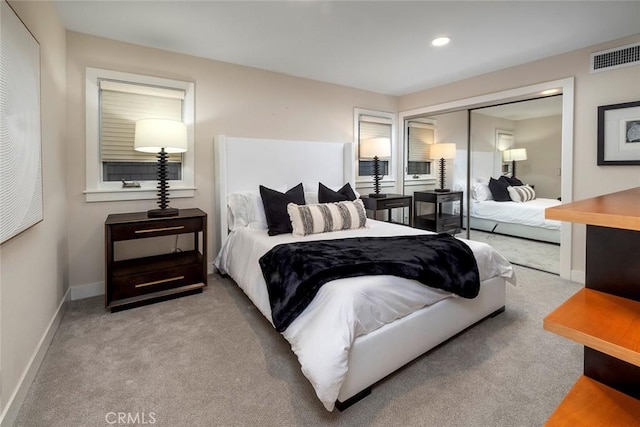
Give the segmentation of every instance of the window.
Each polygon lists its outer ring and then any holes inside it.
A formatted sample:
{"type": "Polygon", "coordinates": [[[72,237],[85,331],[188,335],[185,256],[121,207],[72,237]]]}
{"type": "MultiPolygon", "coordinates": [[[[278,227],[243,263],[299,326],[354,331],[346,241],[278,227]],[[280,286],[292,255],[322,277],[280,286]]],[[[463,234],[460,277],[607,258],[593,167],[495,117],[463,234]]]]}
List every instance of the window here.
{"type": "Polygon", "coordinates": [[[436,122],[433,120],[421,120],[419,121],[409,121],[407,124],[407,167],[406,171],[408,176],[411,176],[413,179],[424,178],[424,175],[431,175],[431,160],[429,157],[429,146],[435,142],[435,134],[436,122]]]}
{"type": "Polygon", "coordinates": [[[363,159],[360,155],[360,142],[367,139],[380,138],[388,139],[391,146],[391,154],[390,158],[380,159],[379,164],[382,181],[394,181],[395,171],[394,159],[395,147],[395,116],[390,113],[359,109],[355,109],[355,125],[354,133],[356,137],[356,154],[358,162],[357,178],[358,182],[364,183],[368,183],[372,182],[374,161],[369,159],[363,159]]]}
{"type": "Polygon", "coordinates": [[[188,152],[169,156],[168,175],[172,198],[181,197],[192,197],[194,193],[194,152],[193,133],[194,111],[194,83],[185,82],[91,68],[86,68],[87,172],[85,196],[88,202],[97,201],[156,199],[157,159],[155,155],[138,152],[133,149],[135,122],[143,118],[162,118],[185,121],[188,131],[188,152]],[[122,180],[140,182],[140,188],[124,188],[122,180]]]}
{"type": "Polygon", "coordinates": [[[502,156],[502,152],[511,148],[513,148],[514,142],[514,136],[513,131],[500,129],[496,129],[496,142],[495,144],[497,152],[501,152],[501,174],[511,174],[511,166],[512,162],[505,162],[502,156]]]}
{"type": "MultiPolygon", "coordinates": [[[[157,162],[156,155],[135,151],[133,147],[136,120],[147,118],[158,118],[182,121],[183,102],[185,94],[184,90],[179,90],[119,82],[110,80],[100,80],[100,120],[99,127],[100,137],[99,141],[103,181],[154,181],[157,175],[156,166],[157,162]]],[[[168,158],[168,180],[181,180],[182,154],[171,154],[168,158]]]]}

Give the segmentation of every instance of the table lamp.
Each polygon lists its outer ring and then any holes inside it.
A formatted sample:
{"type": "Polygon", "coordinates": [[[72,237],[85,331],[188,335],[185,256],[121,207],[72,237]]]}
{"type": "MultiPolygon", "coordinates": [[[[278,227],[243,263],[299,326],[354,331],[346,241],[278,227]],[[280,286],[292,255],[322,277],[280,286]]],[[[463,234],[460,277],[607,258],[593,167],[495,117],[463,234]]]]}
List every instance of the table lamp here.
{"type": "Polygon", "coordinates": [[[160,217],[177,216],[180,210],[169,206],[168,198],[169,194],[168,192],[169,186],[167,182],[167,160],[168,154],[175,153],[182,153],[187,151],[188,145],[186,125],[180,121],[164,119],[141,119],[136,122],[134,142],[134,150],[149,153],[157,153],[158,193],[157,191],[159,209],[152,209],[147,212],[148,217],[160,217]]]}
{"type": "Polygon", "coordinates": [[[445,188],[445,159],[454,159],[456,155],[456,143],[438,143],[436,144],[430,144],[430,157],[435,160],[439,160],[439,165],[440,169],[439,173],[440,177],[440,188],[435,189],[436,192],[448,192],[451,190],[445,188]]]}
{"type": "Polygon", "coordinates": [[[503,161],[506,162],[512,161],[512,172],[511,177],[516,178],[516,162],[519,161],[527,160],[527,153],[525,148],[513,148],[515,149],[510,149],[503,151],[503,161]]]}
{"type": "Polygon", "coordinates": [[[373,159],[374,163],[374,193],[370,193],[368,197],[379,198],[383,198],[387,196],[384,194],[380,194],[380,179],[381,179],[379,162],[380,158],[389,158],[391,154],[390,138],[379,137],[381,138],[375,138],[365,139],[360,141],[360,159],[373,159]]]}

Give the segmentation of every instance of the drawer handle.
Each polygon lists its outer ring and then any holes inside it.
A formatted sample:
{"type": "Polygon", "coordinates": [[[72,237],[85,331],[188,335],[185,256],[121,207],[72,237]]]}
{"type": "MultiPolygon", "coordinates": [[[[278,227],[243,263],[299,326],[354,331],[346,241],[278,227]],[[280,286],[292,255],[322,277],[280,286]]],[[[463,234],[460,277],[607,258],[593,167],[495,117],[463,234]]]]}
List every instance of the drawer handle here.
{"type": "Polygon", "coordinates": [[[185,227],[183,224],[182,226],[178,226],[159,228],[154,229],[136,230],[135,232],[136,234],[147,233],[164,231],[177,230],[183,229],[185,227]]]}
{"type": "Polygon", "coordinates": [[[173,281],[184,279],[185,276],[179,276],[171,278],[148,282],[135,285],[136,288],[144,287],[168,282],[173,281]]]}
{"type": "Polygon", "coordinates": [[[391,204],[392,203],[384,205],[384,208],[388,208],[403,207],[408,206],[403,203],[399,203],[391,204]]]}

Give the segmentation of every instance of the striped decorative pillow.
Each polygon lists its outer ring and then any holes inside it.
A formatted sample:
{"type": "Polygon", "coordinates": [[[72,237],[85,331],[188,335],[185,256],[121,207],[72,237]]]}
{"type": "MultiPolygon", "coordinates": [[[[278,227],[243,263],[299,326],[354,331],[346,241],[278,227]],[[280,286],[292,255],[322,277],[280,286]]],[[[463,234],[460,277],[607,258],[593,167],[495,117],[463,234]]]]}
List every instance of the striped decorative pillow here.
{"type": "Polygon", "coordinates": [[[365,227],[366,223],[366,212],[362,201],[358,199],[354,201],[345,201],[333,203],[299,205],[292,203],[288,204],[287,209],[291,222],[294,235],[304,235],[350,229],[355,229],[365,227]]]}
{"type": "Polygon", "coordinates": [[[511,186],[507,187],[508,192],[510,197],[512,201],[520,203],[520,202],[524,202],[529,201],[535,199],[535,190],[531,186],[527,185],[520,186],[511,186]]]}

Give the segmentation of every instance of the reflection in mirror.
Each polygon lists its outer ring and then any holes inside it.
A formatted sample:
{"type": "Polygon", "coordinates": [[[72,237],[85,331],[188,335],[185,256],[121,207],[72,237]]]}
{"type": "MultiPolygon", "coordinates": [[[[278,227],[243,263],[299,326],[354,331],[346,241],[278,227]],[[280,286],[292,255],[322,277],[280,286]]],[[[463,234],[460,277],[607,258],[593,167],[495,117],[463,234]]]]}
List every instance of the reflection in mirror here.
{"type": "Polygon", "coordinates": [[[558,204],[561,191],[560,178],[561,152],[562,96],[556,96],[472,110],[471,115],[470,197],[468,213],[469,237],[473,240],[485,241],[493,246],[512,263],[559,274],[560,242],[560,223],[544,219],[544,209],[558,204]]]}
{"type": "MultiPolygon", "coordinates": [[[[560,254],[560,223],[544,219],[544,208],[560,203],[561,186],[560,179],[562,128],[562,95],[554,96],[474,109],[413,117],[405,121],[405,169],[404,194],[414,196],[414,200],[425,199],[415,195],[421,192],[434,192],[437,186],[437,162],[425,163],[422,170],[414,169],[413,161],[427,143],[456,143],[456,159],[446,161],[446,186],[453,192],[462,192],[462,208],[458,201],[443,209],[445,215],[464,213],[460,231],[456,236],[489,243],[514,264],[518,264],[558,274],[560,254]],[[419,129],[428,129],[433,126],[433,136],[421,137],[419,129]]],[[[433,214],[433,203],[416,203],[415,216],[426,216],[433,214]]],[[[417,221],[416,226],[432,223],[417,221]]]]}
{"type": "Polygon", "coordinates": [[[466,109],[461,111],[452,112],[407,119],[404,124],[405,146],[405,167],[404,194],[413,196],[415,201],[414,218],[422,217],[426,221],[416,221],[415,226],[433,231],[441,231],[444,226],[448,231],[457,232],[462,229],[460,198],[464,199],[466,192],[467,136],[468,113],[466,109]],[[431,219],[435,212],[436,204],[423,200],[433,200],[436,196],[436,189],[442,187],[438,181],[439,171],[439,160],[433,160],[430,145],[445,143],[455,144],[455,158],[445,159],[444,163],[446,171],[444,188],[452,190],[438,196],[440,200],[447,199],[446,195],[458,192],[462,192],[458,198],[452,196],[453,201],[447,201],[438,206],[442,210],[437,222],[431,219]]]}

